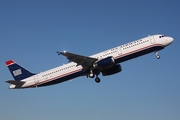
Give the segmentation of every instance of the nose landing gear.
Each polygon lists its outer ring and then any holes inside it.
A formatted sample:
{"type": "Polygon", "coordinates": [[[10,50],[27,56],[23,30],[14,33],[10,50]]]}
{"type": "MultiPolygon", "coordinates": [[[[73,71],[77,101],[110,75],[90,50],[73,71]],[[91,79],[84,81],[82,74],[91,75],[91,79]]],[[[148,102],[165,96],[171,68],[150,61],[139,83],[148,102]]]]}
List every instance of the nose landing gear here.
{"type": "Polygon", "coordinates": [[[160,59],[160,56],[158,55],[158,51],[155,51],[156,58],[159,59],[160,59]]]}

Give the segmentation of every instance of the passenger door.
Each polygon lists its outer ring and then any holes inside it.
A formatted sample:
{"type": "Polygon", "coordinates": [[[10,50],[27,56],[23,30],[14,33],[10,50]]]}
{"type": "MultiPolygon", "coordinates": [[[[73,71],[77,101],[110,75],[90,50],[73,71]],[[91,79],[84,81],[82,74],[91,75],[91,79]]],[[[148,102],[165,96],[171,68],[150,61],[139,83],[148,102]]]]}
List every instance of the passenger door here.
{"type": "Polygon", "coordinates": [[[149,38],[152,44],[156,43],[155,42],[155,40],[153,36],[149,36],[149,38]]]}
{"type": "Polygon", "coordinates": [[[35,75],[34,77],[34,81],[37,86],[39,82],[38,78],[38,75],[35,75]]]}

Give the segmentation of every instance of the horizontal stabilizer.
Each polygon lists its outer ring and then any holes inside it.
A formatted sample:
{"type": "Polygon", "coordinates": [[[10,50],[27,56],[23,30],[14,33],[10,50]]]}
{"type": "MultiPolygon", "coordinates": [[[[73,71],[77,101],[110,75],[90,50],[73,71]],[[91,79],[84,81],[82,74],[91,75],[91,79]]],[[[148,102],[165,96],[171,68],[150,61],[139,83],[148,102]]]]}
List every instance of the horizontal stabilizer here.
{"type": "Polygon", "coordinates": [[[26,83],[23,81],[16,81],[12,80],[8,80],[5,82],[18,86],[22,86],[22,85],[26,83]]]}

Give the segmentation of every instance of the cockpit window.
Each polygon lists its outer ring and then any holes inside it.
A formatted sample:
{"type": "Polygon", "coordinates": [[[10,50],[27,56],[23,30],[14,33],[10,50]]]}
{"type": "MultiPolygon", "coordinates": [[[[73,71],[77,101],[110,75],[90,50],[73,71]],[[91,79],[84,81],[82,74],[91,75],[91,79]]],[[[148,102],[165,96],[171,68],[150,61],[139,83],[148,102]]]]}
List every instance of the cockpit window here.
{"type": "Polygon", "coordinates": [[[165,35],[161,35],[160,37],[159,35],[159,38],[163,38],[164,36],[165,35]]]}

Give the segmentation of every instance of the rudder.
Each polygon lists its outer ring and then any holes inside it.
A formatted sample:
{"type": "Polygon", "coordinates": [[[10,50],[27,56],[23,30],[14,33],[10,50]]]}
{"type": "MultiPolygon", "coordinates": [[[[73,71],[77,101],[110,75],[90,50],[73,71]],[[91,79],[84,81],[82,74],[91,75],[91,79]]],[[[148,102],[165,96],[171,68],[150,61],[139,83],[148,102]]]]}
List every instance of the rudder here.
{"type": "Polygon", "coordinates": [[[10,71],[12,75],[16,82],[17,81],[21,81],[21,80],[29,77],[34,75],[36,74],[32,73],[21,66],[17,64],[17,63],[12,60],[7,61],[6,62],[5,61],[6,65],[10,71]]]}

